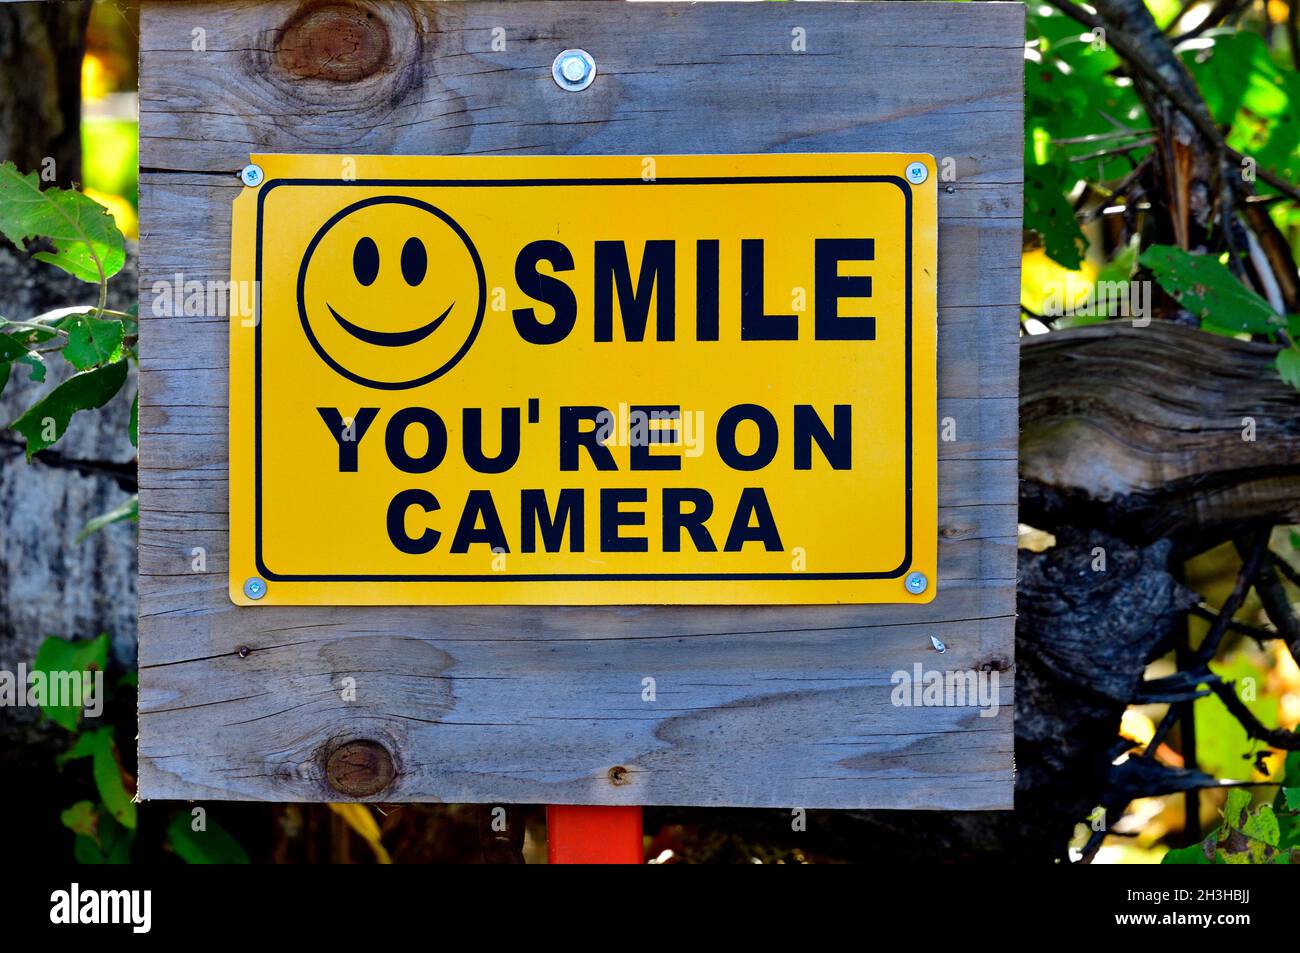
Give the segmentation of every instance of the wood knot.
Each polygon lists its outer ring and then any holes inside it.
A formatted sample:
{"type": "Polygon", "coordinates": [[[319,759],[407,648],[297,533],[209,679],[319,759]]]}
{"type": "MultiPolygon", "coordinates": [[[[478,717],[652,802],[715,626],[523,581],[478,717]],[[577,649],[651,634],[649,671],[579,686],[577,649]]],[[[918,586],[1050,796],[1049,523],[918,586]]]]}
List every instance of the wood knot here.
{"type": "Polygon", "coordinates": [[[344,743],[331,751],[326,760],[325,773],[327,783],[336,791],[350,797],[368,797],[379,793],[388,787],[396,776],[396,770],[392,756],[384,746],[372,740],[355,740],[344,743]]]}
{"type": "Polygon", "coordinates": [[[302,8],[281,30],[275,53],[276,63],[294,77],[344,83],[357,81],[385,69],[389,55],[389,33],[384,23],[373,11],[349,3],[331,2],[302,8]]]}

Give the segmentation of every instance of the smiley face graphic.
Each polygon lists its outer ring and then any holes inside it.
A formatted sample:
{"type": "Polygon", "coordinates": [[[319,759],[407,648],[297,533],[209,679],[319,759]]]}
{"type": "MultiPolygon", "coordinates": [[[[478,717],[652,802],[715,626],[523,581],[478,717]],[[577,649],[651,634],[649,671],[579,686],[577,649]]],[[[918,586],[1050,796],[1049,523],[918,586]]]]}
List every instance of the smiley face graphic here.
{"type": "Polygon", "coordinates": [[[300,320],[307,338],[319,356],[338,373],[360,385],[393,391],[423,385],[445,374],[468,352],[482,324],[487,297],[483,263],[465,230],[445,212],[426,202],[403,196],[381,196],[361,200],[338,211],[315,233],[304,254],[298,275],[297,296],[300,320]]]}

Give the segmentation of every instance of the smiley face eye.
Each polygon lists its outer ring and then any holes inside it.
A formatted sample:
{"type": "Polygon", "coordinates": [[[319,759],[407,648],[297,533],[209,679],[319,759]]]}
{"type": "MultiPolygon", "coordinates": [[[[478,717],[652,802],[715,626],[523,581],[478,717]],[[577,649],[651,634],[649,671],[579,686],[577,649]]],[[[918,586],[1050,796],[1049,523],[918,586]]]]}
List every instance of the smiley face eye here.
{"type": "Polygon", "coordinates": [[[353,253],[353,265],[354,273],[359,283],[364,286],[372,285],[377,276],[379,265],[379,253],[375,242],[370,237],[363,237],[358,241],[353,253]]]}
{"type": "Polygon", "coordinates": [[[427,267],[427,254],[423,243],[417,238],[412,237],[405,242],[401,254],[401,268],[403,276],[408,285],[415,286],[421,283],[426,275],[427,267]]]}

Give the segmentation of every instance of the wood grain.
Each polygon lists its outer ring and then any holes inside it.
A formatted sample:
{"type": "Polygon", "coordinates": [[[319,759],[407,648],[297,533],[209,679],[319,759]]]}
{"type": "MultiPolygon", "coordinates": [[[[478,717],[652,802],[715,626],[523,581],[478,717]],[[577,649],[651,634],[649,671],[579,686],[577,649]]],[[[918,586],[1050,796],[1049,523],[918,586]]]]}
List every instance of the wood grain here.
{"type": "Polygon", "coordinates": [[[1277,346],[1229,339],[1165,321],[1155,321],[1145,328],[1113,322],[1036,337],[1024,346],[1022,489],[1026,521],[1047,529],[1063,524],[1095,527],[1143,545],[1166,536],[1181,550],[1196,552],[1237,536],[1251,526],[1263,528],[1300,522],[1300,396],[1275,371],[1277,346]],[[1068,353],[1071,374],[1060,374],[1062,355],[1068,353]]]}
{"type": "Polygon", "coordinates": [[[143,798],[319,799],[386,800],[990,809],[1012,806],[1011,713],[1015,568],[1018,296],[1021,207],[1023,9],[1019,4],[319,3],[145,3],[141,17],[141,677],[140,790],[143,798]],[[939,418],[953,417],[958,439],[940,443],[940,588],[929,606],[703,607],[234,608],[225,595],[227,349],[225,316],[157,317],[151,308],[155,281],[227,279],[234,175],[252,152],[439,154],[634,154],[917,150],[955,159],[957,179],[940,185],[939,418]],[[930,669],[1006,670],[997,717],[981,718],[977,707],[893,707],[890,675],[920,662],[930,669]],[[560,92],[548,75],[555,53],[573,45],[593,52],[599,80],[582,95],[560,92]],[[805,31],[807,52],[791,52],[793,29],[805,31]],[[345,678],[356,679],[356,701],[340,699],[345,678]],[[655,679],[656,701],[642,701],[643,678],[655,679]],[[193,571],[196,547],[205,553],[205,572],[193,571]]]}

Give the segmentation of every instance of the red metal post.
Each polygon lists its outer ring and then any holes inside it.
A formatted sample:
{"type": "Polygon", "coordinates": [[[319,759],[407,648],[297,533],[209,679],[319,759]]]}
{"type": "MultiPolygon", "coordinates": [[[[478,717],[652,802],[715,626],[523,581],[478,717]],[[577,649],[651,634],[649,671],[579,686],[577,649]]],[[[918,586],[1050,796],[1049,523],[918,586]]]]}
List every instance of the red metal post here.
{"type": "Polygon", "coordinates": [[[554,864],[643,864],[642,807],[558,805],[547,805],[548,862],[554,864]]]}

